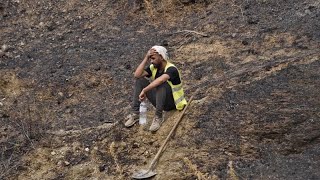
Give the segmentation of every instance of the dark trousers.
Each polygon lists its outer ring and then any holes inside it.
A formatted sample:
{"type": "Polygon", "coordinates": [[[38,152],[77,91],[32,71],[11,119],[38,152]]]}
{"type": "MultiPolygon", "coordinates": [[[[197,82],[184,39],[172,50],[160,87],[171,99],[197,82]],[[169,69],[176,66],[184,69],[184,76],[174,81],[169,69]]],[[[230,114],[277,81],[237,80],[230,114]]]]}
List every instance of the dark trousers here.
{"type": "MultiPolygon", "coordinates": [[[[169,111],[175,109],[176,109],[170,85],[166,82],[162,84],[151,90],[146,93],[146,95],[148,99],[156,109],[155,115],[161,118],[162,118],[162,112],[165,111],[169,111]]],[[[135,80],[134,93],[132,108],[133,113],[139,113],[140,102],[139,99],[139,94],[141,93],[142,89],[149,85],[151,83],[145,78],[139,78],[135,80]]]]}

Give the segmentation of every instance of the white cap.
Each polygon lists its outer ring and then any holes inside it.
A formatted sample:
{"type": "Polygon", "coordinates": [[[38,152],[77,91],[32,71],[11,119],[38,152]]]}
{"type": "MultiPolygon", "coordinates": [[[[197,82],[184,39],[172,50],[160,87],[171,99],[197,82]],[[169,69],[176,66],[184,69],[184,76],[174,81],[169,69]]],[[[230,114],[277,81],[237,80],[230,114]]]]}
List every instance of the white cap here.
{"type": "Polygon", "coordinates": [[[167,51],[167,49],[166,48],[162,46],[156,46],[158,45],[154,46],[153,45],[152,49],[155,49],[157,53],[161,55],[162,56],[164,60],[168,60],[169,58],[167,51]]]}

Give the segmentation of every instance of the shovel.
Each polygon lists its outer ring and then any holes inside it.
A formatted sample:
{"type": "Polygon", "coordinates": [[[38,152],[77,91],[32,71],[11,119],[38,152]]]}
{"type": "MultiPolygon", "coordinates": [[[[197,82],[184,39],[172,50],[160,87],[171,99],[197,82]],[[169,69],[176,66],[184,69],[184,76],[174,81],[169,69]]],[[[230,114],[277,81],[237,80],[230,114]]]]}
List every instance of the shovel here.
{"type": "MultiPolygon", "coordinates": [[[[195,95],[192,95],[188,103],[181,114],[178,120],[175,124],[173,128],[171,130],[164,142],[158,151],[156,155],[152,161],[148,169],[142,169],[134,173],[132,176],[133,179],[144,179],[152,177],[156,175],[157,174],[154,170],[156,163],[164,149],[165,148],[168,141],[182,119],[183,116],[187,108],[191,102],[194,96],[195,95]]],[[[196,94],[195,92],[194,94],[196,94]]]]}

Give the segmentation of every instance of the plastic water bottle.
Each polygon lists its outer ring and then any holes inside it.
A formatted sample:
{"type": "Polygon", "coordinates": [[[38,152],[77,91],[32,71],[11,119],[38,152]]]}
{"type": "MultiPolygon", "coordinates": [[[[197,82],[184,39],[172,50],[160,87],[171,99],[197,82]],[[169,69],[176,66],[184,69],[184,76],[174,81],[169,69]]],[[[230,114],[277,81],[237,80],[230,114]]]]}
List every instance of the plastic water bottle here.
{"type": "Polygon", "coordinates": [[[142,101],[140,104],[140,110],[139,108],[140,113],[139,120],[139,124],[144,125],[142,124],[146,124],[147,118],[147,106],[146,102],[142,101]]]}

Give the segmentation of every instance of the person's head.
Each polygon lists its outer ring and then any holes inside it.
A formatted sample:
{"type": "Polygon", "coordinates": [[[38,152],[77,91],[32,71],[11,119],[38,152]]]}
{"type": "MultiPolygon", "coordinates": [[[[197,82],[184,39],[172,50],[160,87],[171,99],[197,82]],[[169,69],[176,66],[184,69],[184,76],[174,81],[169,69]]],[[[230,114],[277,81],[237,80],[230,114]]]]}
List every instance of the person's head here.
{"type": "Polygon", "coordinates": [[[160,68],[164,60],[162,56],[158,53],[156,51],[152,51],[150,58],[150,62],[153,64],[155,68],[160,68]]]}
{"type": "Polygon", "coordinates": [[[151,54],[150,59],[151,59],[151,63],[157,68],[160,68],[162,64],[164,61],[169,59],[168,56],[166,48],[165,48],[162,46],[153,46],[151,49],[155,51],[151,54]]]}

